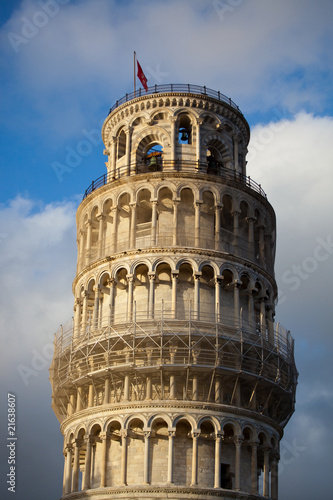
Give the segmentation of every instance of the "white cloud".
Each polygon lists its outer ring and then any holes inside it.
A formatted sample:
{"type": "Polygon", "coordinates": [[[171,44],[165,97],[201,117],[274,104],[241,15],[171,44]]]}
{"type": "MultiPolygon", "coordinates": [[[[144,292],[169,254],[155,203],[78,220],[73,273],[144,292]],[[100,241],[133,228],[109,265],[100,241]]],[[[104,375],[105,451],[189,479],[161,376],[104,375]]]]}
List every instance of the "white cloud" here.
{"type": "Polygon", "coordinates": [[[6,346],[6,357],[2,365],[3,374],[13,363],[14,358],[16,364],[30,358],[32,349],[41,350],[52,338],[52,333],[58,328],[58,324],[72,315],[73,301],[71,291],[71,284],[75,271],[75,214],[74,203],[68,202],[43,206],[26,198],[17,197],[7,206],[0,208],[0,225],[2,232],[0,262],[0,279],[2,294],[0,319],[2,335],[2,340],[6,346]]]}

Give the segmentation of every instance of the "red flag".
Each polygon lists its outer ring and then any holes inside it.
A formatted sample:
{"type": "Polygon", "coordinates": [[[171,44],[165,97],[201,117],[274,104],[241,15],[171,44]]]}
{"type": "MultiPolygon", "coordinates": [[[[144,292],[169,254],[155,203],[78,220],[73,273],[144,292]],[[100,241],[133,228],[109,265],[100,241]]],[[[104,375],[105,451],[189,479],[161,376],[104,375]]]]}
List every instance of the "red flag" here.
{"type": "Polygon", "coordinates": [[[137,67],[138,69],[137,76],[142,84],[146,91],[148,91],[147,79],[143,71],[141,66],[137,60],[137,67]]]}

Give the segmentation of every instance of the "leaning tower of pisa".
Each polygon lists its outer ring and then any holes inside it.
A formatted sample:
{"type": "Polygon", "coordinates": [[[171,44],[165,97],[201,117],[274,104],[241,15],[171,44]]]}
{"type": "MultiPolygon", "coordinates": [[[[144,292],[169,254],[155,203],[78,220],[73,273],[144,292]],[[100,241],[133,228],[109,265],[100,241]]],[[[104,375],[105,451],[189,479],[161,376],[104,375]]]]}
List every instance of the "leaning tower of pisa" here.
{"type": "Polygon", "coordinates": [[[71,323],[60,328],[56,335],[54,356],[50,370],[54,410],[59,420],[64,438],[63,499],[202,499],[278,499],[279,444],[285,426],[294,410],[297,375],[293,353],[293,340],[289,332],[274,320],[277,289],[274,274],[276,224],[274,211],[260,185],[246,175],[246,155],[250,132],[248,123],[235,103],[219,92],[198,86],[173,84],[154,87],[124,96],[111,108],[102,128],[107,172],[89,186],[77,211],[77,272],[73,283],[74,317],[71,323]]]}

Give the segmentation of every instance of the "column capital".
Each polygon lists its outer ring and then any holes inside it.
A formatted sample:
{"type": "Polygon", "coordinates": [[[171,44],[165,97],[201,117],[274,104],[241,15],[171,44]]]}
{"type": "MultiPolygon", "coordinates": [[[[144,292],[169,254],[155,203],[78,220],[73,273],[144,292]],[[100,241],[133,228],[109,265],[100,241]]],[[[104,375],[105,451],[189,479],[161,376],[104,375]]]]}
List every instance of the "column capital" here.
{"type": "Polygon", "coordinates": [[[194,271],[193,276],[195,280],[200,280],[200,279],[202,276],[202,272],[195,272],[194,271]]]}
{"type": "Polygon", "coordinates": [[[143,432],[145,439],[147,439],[151,437],[152,433],[152,431],[150,430],[144,430],[143,432]]]}
{"type": "Polygon", "coordinates": [[[98,221],[104,220],[106,219],[106,215],[102,212],[98,213],[96,217],[98,221]]]}
{"type": "Polygon", "coordinates": [[[126,429],[121,429],[119,435],[120,433],[121,438],[127,438],[128,436],[128,430],[126,429]]]}
{"type": "Polygon", "coordinates": [[[168,430],[168,437],[172,439],[173,438],[175,438],[176,434],[176,430],[168,430]]]}
{"type": "Polygon", "coordinates": [[[199,429],[194,429],[191,433],[191,435],[192,439],[196,439],[200,436],[201,432],[201,430],[199,429]]]}
{"type": "Polygon", "coordinates": [[[241,446],[244,439],[243,437],[239,436],[235,436],[234,438],[234,442],[235,446],[241,446]]]}
{"type": "Polygon", "coordinates": [[[156,272],[152,271],[148,272],[148,277],[150,281],[152,281],[156,279],[156,272]]]}

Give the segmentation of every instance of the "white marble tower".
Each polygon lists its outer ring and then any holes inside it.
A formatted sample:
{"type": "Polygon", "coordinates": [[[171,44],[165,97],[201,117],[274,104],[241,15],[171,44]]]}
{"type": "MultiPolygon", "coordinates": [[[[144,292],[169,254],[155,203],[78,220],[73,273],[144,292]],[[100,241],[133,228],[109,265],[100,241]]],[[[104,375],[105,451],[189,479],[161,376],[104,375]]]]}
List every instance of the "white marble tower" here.
{"type": "Polygon", "coordinates": [[[92,183],[77,211],[78,262],[72,290],[75,298],[73,323],[60,329],[56,336],[54,357],[50,371],[54,410],[60,422],[64,441],[64,499],[211,499],[278,499],[279,444],[285,426],[294,410],[297,376],[290,333],[274,321],[277,292],[274,270],[276,224],[274,211],[261,187],[246,175],[246,155],[250,132],[248,124],[238,107],[222,94],[204,87],[174,84],[153,87],[124,97],[114,105],[104,123],[102,133],[105,148],[107,173],[92,183]]]}

